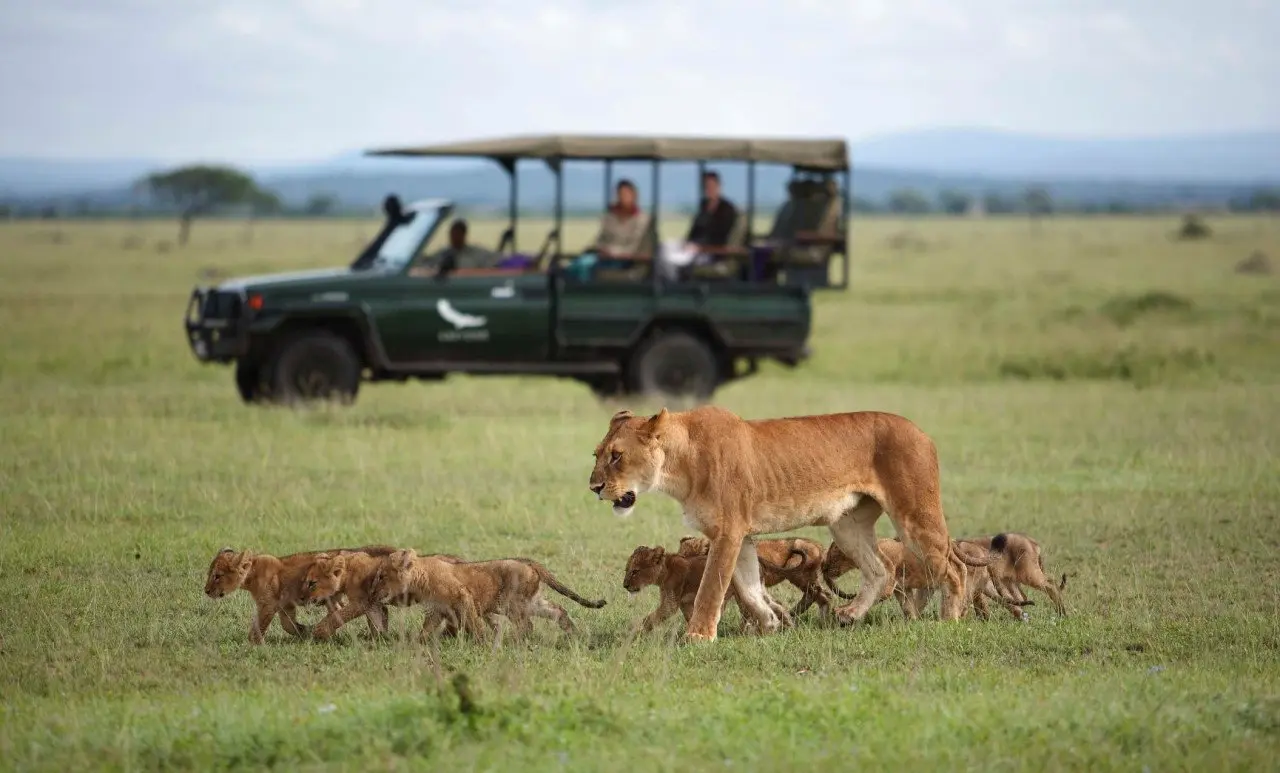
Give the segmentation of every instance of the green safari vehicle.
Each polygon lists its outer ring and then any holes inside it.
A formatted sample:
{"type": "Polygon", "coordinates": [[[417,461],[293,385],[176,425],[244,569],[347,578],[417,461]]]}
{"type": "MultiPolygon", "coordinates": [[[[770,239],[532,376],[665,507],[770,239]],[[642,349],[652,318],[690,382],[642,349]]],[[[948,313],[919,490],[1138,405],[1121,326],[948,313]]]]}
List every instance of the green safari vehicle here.
{"type": "Polygon", "coordinates": [[[461,268],[423,253],[424,248],[455,208],[447,198],[404,203],[392,194],[383,203],[385,221],[376,236],[347,267],[240,278],[192,290],[184,323],[193,355],[203,363],[235,364],[235,384],[245,402],[290,402],[323,399],[353,400],[363,382],[443,379],[448,373],[557,376],[579,380],[601,396],[644,393],[706,400],[723,383],[755,373],[762,358],[795,366],[808,357],[812,290],[848,287],[847,233],[850,173],[845,141],[659,137],[553,136],[520,137],[368,152],[380,156],[479,157],[495,160],[509,174],[510,221],[486,267],[461,268]],[[584,272],[580,255],[564,254],[559,245],[563,216],[563,163],[568,160],[603,161],[608,195],[615,161],[651,161],[649,224],[643,246],[634,254],[584,272]],[[747,163],[748,195],[727,244],[714,250],[711,260],[675,275],[656,268],[660,161],[737,162],[747,163]],[[556,179],[554,224],[537,253],[521,253],[517,246],[518,162],[532,158],[547,164],[556,179]],[[767,235],[753,236],[756,164],[791,166],[788,196],[767,235]],[[841,268],[837,282],[830,277],[837,258],[841,268]]]}

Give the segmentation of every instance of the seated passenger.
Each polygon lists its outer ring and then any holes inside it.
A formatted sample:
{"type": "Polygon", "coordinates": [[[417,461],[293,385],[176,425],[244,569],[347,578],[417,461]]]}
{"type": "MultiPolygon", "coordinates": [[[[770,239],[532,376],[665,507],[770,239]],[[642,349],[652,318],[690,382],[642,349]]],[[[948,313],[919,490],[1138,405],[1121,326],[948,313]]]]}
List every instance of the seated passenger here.
{"type": "Polygon", "coordinates": [[[500,254],[481,247],[467,244],[468,224],[464,219],[458,218],[451,223],[449,234],[449,245],[424,260],[424,265],[434,268],[438,274],[451,273],[460,269],[493,269],[502,258],[500,254]]]}
{"type": "Polygon", "coordinates": [[[603,216],[599,233],[593,243],[588,249],[595,252],[602,258],[621,258],[626,259],[647,257],[639,255],[649,227],[649,216],[641,212],[638,205],[636,187],[630,180],[624,179],[618,182],[616,188],[616,199],[603,216]]]}
{"type": "Polygon", "coordinates": [[[714,171],[707,171],[702,176],[703,197],[700,202],[698,212],[693,221],[686,237],[686,243],[700,252],[706,252],[708,248],[722,248],[726,246],[738,216],[738,211],[732,202],[722,196],[719,174],[714,171]]]}

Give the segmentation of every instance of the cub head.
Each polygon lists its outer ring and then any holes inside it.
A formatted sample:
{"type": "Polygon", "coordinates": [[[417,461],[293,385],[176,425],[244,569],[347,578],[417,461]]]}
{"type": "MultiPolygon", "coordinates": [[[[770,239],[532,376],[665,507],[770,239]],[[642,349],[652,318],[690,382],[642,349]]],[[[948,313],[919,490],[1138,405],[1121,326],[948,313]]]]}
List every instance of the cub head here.
{"type": "Polygon", "coordinates": [[[625,410],[614,415],[604,436],[593,452],[595,461],[588,488],[600,499],[612,502],[615,515],[625,517],[632,513],[638,495],[654,488],[661,483],[665,458],[661,440],[670,420],[665,408],[651,418],[638,417],[625,410]]]}
{"type": "Polygon", "coordinates": [[[412,549],[402,549],[392,553],[382,560],[372,582],[372,595],[375,600],[384,603],[408,594],[410,575],[418,554],[412,549]]]}
{"type": "Polygon", "coordinates": [[[347,555],[343,553],[335,554],[318,554],[308,570],[303,584],[303,595],[306,600],[313,602],[323,601],[338,593],[342,589],[347,569],[347,555]]]}
{"type": "Polygon", "coordinates": [[[710,541],[705,537],[691,536],[681,537],[678,551],[678,555],[686,557],[696,557],[705,556],[709,554],[710,541]]]}
{"type": "Polygon", "coordinates": [[[623,586],[629,593],[634,594],[639,593],[645,586],[657,584],[665,563],[665,549],[661,546],[654,547],[638,546],[629,557],[625,570],[623,586]]]}
{"type": "Polygon", "coordinates": [[[854,562],[845,554],[837,543],[833,541],[823,557],[822,570],[825,581],[830,585],[833,581],[849,571],[856,568],[854,562]]]}
{"type": "Polygon", "coordinates": [[[247,578],[252,568],[253,559],[248,551],[237,552],[232,547],[224,547],[215,556],[209,567],[204,592],[210,598],[219,599],[239,589],[247,578]]]}

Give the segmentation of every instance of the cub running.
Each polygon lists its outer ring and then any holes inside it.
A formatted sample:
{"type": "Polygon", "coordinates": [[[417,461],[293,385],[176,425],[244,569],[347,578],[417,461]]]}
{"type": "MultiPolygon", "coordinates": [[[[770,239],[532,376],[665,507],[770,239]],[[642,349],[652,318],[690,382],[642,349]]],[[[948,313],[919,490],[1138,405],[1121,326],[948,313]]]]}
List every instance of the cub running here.
{"type": "MultiPolygon", "coordinates": [[[[796,538],[764,540],[755,543],[760,567],[761,582],[766,589],[774,587],[785,580],[802,592],[802,598],[787,613],[794,618],[816,603],[821,617],[830,614],[831,597],[820,581],[821,572],[825,554],[822,545],[811,539],[796,536],[796,538]]],[[[710,539],[688,536],[680,540],[679,554],[687,556],[707,556],[710,546],[710,539]]]]}
{"type": "Polygon", "coordinates": [[[296,553],[280,557],[245,550],[238,552],[230,547],[224,547],[216,554],[209,567],[204,592],[212,599],[220,599],[240,589],[247,591],[254,599],[256,610],[248,637],[253,644],[261,644],[273,618],[278,615],[282,629],[295,637],[304,638],[309,635],[308,627],[297,622],[296,611],[298,606],[311,603],[324,604],[332,613],[342,599],[337,595],[314,603],[304,595],[302,585],[307,572],[319,556],[327,554],[385,556],[395,551],[394,546],[372,545],[359,548],[343,548],[322,552],[316,551],[296,553]]]}
{"type": "MultiPolygon", "coordinates": [[[[929,583],[926,566],[901,540],[894,538],[880,538],[876,546],[881,560],[888,570],[888,581],[877,603],[894,597],[908,620],[916,620],[931,596],[934,587],[929,583]]],[[[989,588],[986,572],[992,559],[986,555],[974,556],[968,544],[953,545],[953,552],[966,568],[966,592],[962,617],[973,606],[978,617],[984,620],[989,617],[984,595],[1005,601],[993,592],[984,594],[984,589],[989,588]]],[[[827,551],[822,569],[823,579],[832,591],[843,598],[851,597],[836,586],[835,580],[846,572],[856,567],[854,563],[834,541],[827,551]]],[[[1021,611],[1005,602],[1019,619],[1021,611]]]]}
{"type": "MultiPolygon", "coordinates": [[[[691,555],[697,546],[690,546],[688,554],[683,540],[680,553],[668,554],[663,546],[637,546],[629,558],[624,572],[623,587],[631,594],[636,595],[645,587],[652,585],[659,587],[659,606],[639,623],[638,629],[646,634],[670,618],[678,609],[687,623],[693,615],[696,595],[701,584],[707,563],[706,555],[691,555]]],[[[743,611],[732,584],[726,590],[725,605],[731,600],[738,603],[739,611],[743,611]]],[[[743,613],[740,630],[745,629],[748,617],[743,613]]]]}
{"type": "MultiPolygon", "coordinates": [[[[306,572],[304,589],[306,598],[315,603],[343,595],[347,597],[347,603],[340,608],[334,609],[314,628],[313,637],[318,640],[326,640],[345,624],[362,615],[368,620],[371,633],[376,636],[386,633],[388,605],[374,599],[372,587],[379,571],[386,565],[388,557],[398,552],[396,547],[376,555],[361,553],[328,553],[317,555],[306,572]]],[[[444,562],[461,562],[459,557],[442,554],[434,557],[444,562]]]]}
{"type": "Polygon", "coordinates": [[[1057,587],[1045,575],[1040,544],[1028,535],[1010,532],[986,537],[972,538],[964,540],[992,552],[993,556],[989,569],[992,581],[1002,596],[1019,605],[1035,605],[1027,598],[1020,585],[1027,585],[1049,596],[1057,613],[1063,617],[1067,614],[1060,591],[1065,588],[1067,576],[1064,572],[1057,587]]]}
{"type": "Polygon", "coordinates": [[[857,412],[748,421],[714,405],[681,412],[660,411],[652,417],[639,417],[626,410],[616,413],[595,449],[589,488],[600,500],[612,502],[615,515],[626,516],[634,510],[639,494],[661,491],[680,503],[687,523],[711,540],[705,572],[685,634],[691,639],[713,641],[729,585],[766,632],[776,630],[783,624],[767,602],[751,537],[760,534],[785,532],[812,525],[825,525],[862,573],[863,583],[853,602],[834,610],[841,622],[859,621],[881,596],[889,577],[877,553],[875,523],[886,511],[900,535],[925,564],[928,584],[943,587],[941,619],[957,620],[965,605],[964,566],[953,549],[942,507],[938,458],[933,440],[907,418],[884,412],[857,412]]]}
{"type": "Polygon", "coordinates": [[[532,616],[555,620],[567,634],[576,630],[566,610],[540,595],[542,583],[587,608],[602,608],[606,602],[588,600],[561,583],[544,565],[531,559],[517,558],[472,562],[443,562],[432,556],[420,556],[410,549],[399,551],[387,559],[373,586],[374,598],[379,602],[421,603],[427,607],[420,639],[425,641],[434,633],[443,619],[478,640],[486,638],[479,617],[488,619],[491,633],[496,627],[495,616],[502,614],[509,618],[520,636],[532,632],[532,616]]]}

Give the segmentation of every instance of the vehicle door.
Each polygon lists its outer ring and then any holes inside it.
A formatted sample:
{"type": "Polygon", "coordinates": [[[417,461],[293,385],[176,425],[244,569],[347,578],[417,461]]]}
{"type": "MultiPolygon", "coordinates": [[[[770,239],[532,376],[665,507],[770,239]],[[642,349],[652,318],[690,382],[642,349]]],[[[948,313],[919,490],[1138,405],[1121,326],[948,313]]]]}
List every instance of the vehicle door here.
{"type": "Polygon", "coordinates": [[[411,273],[397,277],[395,290],[375,310],[374,316],[388,359],[397,366],[447,361],[484,362],[534,361],[546,358],[549,346],[550,300],[546,274],[524,274],[473,276],[448,276],[439,280],[427,272],[417,274],[411,273]]]}

